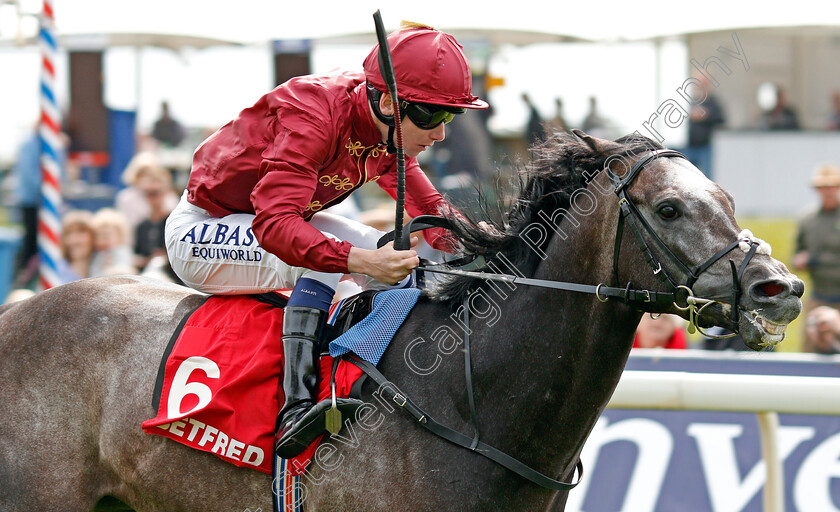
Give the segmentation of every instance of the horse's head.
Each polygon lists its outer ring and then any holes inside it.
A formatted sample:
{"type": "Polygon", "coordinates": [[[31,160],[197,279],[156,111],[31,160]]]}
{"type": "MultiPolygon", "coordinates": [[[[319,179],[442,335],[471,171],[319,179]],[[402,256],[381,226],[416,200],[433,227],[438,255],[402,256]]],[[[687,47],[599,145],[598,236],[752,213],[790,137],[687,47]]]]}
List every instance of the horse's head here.
{"type": "MultiPolygon", "coordinates": [[[[753,237],[751,233],[739,227],[734,217],[734,201],[731,195],[707,178],[693,165],[678,153],[659,150],[646,150],[633,154],[623,144],[597,139],[576,131],[575,134],[596,152],[609,155],[605,169],[608,176],[603,178],[617,194],[623,218],[623,247],[636,246],[652,265],[647,278],[633,284],[659,289],[668,288],[676,289],[676,304],[673,311],[701,327],[721,326],[738,332],[749,347],[756,350],[779,343],[783,339],[786,326],[799,315],[804,284],[779,261],[771,257],[769,244],[753,237]]],[[[632,258],[633,262],[620,264],[619,271],[635,265],[628,273],[639,276],[639,266],[648,267],[637,258],[632,258]]]]}

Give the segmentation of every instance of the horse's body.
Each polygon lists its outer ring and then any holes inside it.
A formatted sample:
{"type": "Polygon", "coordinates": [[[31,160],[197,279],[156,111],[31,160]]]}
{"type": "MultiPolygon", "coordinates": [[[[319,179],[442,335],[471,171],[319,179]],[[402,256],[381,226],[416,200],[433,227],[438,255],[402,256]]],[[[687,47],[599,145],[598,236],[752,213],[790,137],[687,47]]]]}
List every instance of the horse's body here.
{"type": "MultiPolygon", "coordinates": [[[[85,280],[54,289],[5,309],[0,316],[0,506],[0,510],[87,511],[104,496],[114,496],[139,511],[270,511],[270,479],[257,471],[239,468],[166,439],[144,434],[139,423],[156,415],[149,402],[163,349],[179,321],[202,297],[186,289],[133,278],[85,280]]],[[[631,306],[612,300],[603,305],[594,295],[460,280],[433,296],[423,296],[396,335],[378,368],[437,421],[473,436],[464,381],[463,333],[456,307],[466,299],[470,305],[473,379],[480,439],[554,478],[569,480],[585,440],[620,379],[641,313],[631,306]]],[[[563,510],[565,493],[543,489],[504,468],[428,433],[403,411],[390,409],[370,388],[362,398],[376,406],[375,413],[329,442],[337,449],[316,459],[303,483],[305,510],[563,510]]],[[[495,238],[512,267],[529,277],[590,284],[613,282],[613,244],[618,207],[604,172],[591,185],[580,171],[601,166],[607,154],[629,151],[627,147],[586,138],[566,141],[546,152],[564,176],[532,177],[511,220],[495,238]],[[538,243],[522,243],[529,221],[540,222],[539,210],[552,221],[541,224],[560,233],[538,243]],[[586,186],[599,204],[573,210],[574,191],[586,186]],[[553,216],[559,207],[574,213],[553,216]]],[[[739,235],[728,196],[684,160],[659,158],[641,173],[629,191],[640,209],[675,255],[693,267],[700,264],[739,235]],[[681,210],[681,219],[657,217],[665,202],[681,210]]],[[[743,275],[743,289],[741,334],[755,348],[778,341],[777,330],[798,316],[803,285],[775,259],[756,254],[743,275]]],[[[624,235],[618,272],[623,284],[655,290],[665,287],[636,249],[634,236],[624,235]]],[[[745,254],[737,249],[700,276],[694,288],[695,295],[723,300],[731,295],[732,279],[726,258],[741,261],[745,254]]],[[[482,246],[481,233],[463,230],[468,246],[482,246]]],[[[497,270],[510,271],[497,259],[497,270]]]]}

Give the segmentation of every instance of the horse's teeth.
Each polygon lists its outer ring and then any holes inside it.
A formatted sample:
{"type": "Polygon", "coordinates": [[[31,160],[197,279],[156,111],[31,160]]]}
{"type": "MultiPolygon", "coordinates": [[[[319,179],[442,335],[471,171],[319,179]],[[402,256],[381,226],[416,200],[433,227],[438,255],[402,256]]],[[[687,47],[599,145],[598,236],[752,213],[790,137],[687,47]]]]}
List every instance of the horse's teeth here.
{"type": "Polygon", "coordinates": [[[768,333],[773,335],[777,335],[782,334],[785,332],[787,325],[783,325],[774,323],[770,321],[763,317],[759,316],[757,319],[762,328],[768,333]]]}

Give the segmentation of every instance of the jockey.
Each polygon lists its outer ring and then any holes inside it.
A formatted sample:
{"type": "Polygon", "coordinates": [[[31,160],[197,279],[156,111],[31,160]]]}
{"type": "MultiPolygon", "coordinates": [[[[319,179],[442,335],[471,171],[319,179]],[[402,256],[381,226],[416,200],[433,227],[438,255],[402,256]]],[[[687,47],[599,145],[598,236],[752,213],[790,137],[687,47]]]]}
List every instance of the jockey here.
{"type": "MultiPolygon", "coordinates": [[[[304,450],[324,429],[323,415],[332,401],[315,404],[320,339],[335,289],[345,273],[363,274],[385,285],[411,286],[411,272],[420,262],[413,249],[396,251],[391,243],[377,250],[380,231],[320,210],[345,200],[353,190],[372,180],[395,198],[397,182],[393,139],[395,106],[379,71],[377,45],[364,61],[364,72],[296,77],[274,89],[208,138],[196,150],[187,189],[166,224],[166,246],[173,270],[186,285],[211,294],[252,294],[294,287],[283,318],[284,377],[283,386],[285,401],[278,418],[276,449],[280,457],[290,458],[304,450]]],[[[416,156],[445,137],[444,125],[466,109],[483,109],[489,105],[471,94],[471,71],[461,47],[452,36],[423,25],[405,24],[388,38],[397,81],[403,134],[407,213],[412,216],[439,213],[450,208],[419,167],[416,156]]],[[[445,249],[445,235],[439,230],[429,230],[426,237],[434,248],[445,249]]],[[[357,400],[342,399],[337,406],[350,413],[361,404],[357,400]]]]}

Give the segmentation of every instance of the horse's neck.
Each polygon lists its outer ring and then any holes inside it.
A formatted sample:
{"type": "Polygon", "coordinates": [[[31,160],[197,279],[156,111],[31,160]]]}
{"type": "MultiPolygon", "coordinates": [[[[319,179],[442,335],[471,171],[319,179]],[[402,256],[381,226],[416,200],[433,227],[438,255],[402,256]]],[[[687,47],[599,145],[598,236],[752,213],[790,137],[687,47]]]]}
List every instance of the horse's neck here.
{"type": "MultiPolygon", "coordinates": [[[[520,372],[519,383],[524,387],[531,383],[531,403],[523,413],[534,421],[534,437],[558,451],[549,450],[550,455],[562,459],[568,467],[575,462],[575,457],[617,384],[629,354],[638,317],[633,309],[622,304],[602,303],[592,294],[523,289],[521,293],[530,304],[522,308],[512,301],[510,314],[519,320],[522,330],[514,335],[533,344],[532,348],[525,345],[519,357],[527,359],[527,368],[536,370],[530,380],[525,372],[520,372]]],[[[590,285],[612,282],[616,211],[604,208],[573,228],[567,223],[562,224],[568,234],[567,239],[555,238],[547,251],[548,255],[536,271],[534,278],[590,285]]]]}
{"type": "MultiPolygon", "coordinates": [[[[504,286],[486,284],[469,296],[467,309],[461,305],[454,313],[443,304],[420,303],[410,317],[403,336],[401,357],[404,361],[435,370],[421,378],[417,375],[403,375],[409,391],[425,395],[421,401],[429,404],[432,417],[448,419],[451,425],[469,429],[469,412],[465,383],[464,347],[466,343],[464,309],[469,311],[471,365],[481,439],[549,474],[557,475],[573,466],[585,439],[617,383],[629,352],[633,329],[633,313],[629,308],[601,304],[591,295],[556,291],[519,285],[513,290],[504,286]],[[421,350],[405,351],[412,344],[421,350]],[[423,355],[423,349],[437,353],[423,355]]],[[[560,265],[566,267],[560,272],[538,271],[535,277],[557,279],[585,284],[596,284],[605,279],[603,266],[611,266],[611,259],[593,254],[591,249],[575,246],[560,257],[556,254],[548,259],[555,270],[560,265]]]]}
{"type": "MultiPolygon", "coordinates": [[[[476,385],[477,403],[490,408],[492,414],[483,416],[495,422],[496,436],[489,427],[482,430],[499,442],[510,442],[510,452],[547,470],[553,466],[566,469],[573,465],[585,439],[617,383],[629,353],[633,327],[633,314],[623,309],[601,304],[591,296],[547,290],[522,290],[520,297],[510,300],[502,315],[509,320],[507,326],[498,328],[475,325],[474,343],[475,375],[476,385]],[[512,430],[519,434],[512,439],[497,435],[512,430]]],[[[574,280],[585,284],[596,283],[574,280]]]]}

